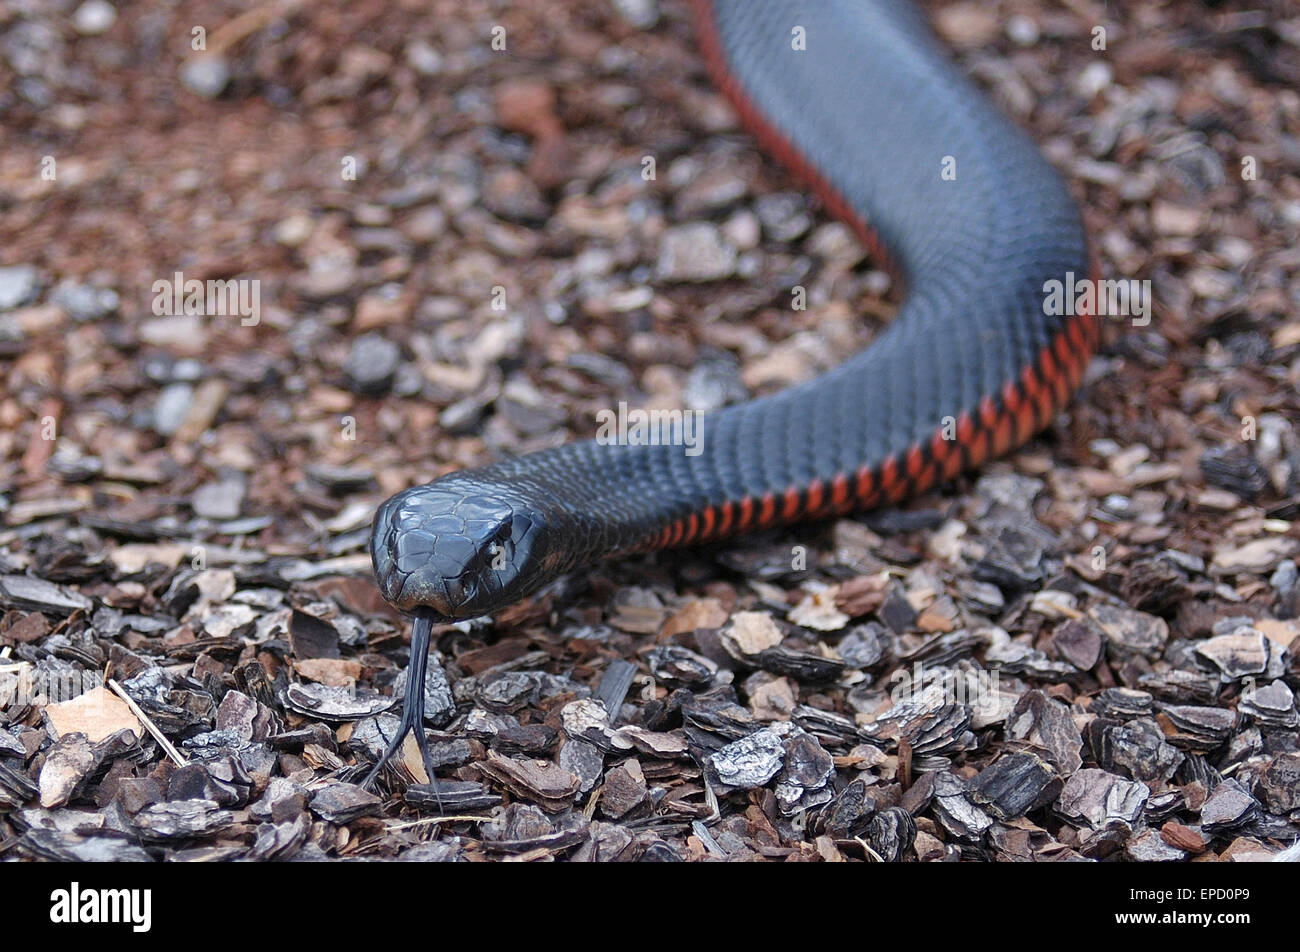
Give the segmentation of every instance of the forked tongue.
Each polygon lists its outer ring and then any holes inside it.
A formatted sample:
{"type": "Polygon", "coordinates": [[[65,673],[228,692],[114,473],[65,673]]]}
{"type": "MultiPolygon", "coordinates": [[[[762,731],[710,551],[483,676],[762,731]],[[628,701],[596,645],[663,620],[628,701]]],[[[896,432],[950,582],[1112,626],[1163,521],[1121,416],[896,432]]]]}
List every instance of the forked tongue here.
{"type": "Polygon", "coordinates": [[[433,620],[428,615],[418,614],[413,619],[411,639],[411,646],[402,716],[396,734],[386,750],[362,783],[363,788],[368,788],[388,762],[400,748],[408,732],[413,732],[428,775],[430,784],[441,812],[442,806],[423,728],[424,714],[424,689],[433,620]]]}

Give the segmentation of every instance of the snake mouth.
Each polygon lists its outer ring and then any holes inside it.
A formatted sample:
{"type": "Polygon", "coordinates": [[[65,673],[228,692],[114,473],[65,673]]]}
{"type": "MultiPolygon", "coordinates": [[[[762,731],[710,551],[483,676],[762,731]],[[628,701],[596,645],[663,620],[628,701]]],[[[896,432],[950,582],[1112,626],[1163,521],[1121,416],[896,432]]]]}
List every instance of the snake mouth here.
{"type": "Polygon", "coordinates": [[[437,592],[429,591],[427,586],[420,585],[412,575],[394,571],[386,576],[381,576],[380,589],[382,595],[391,604],[406,614],[429,613],[446,618],[455,618],[455,612],[450,598],[437,592]]]}
{"type": "Polygon", "coordinates": [[[390,578],[393,585],[381,583],[381,594],[395,607],[406,613],[426,615],[436,620],[460,620],[475,613],[465,611],[463,607],[468,598],[464,584],[458,579],[435,578],[431,581],[413,575],[394,572],[390,578]],[[390,594],[389,587],[396,589],[390,594]]]}

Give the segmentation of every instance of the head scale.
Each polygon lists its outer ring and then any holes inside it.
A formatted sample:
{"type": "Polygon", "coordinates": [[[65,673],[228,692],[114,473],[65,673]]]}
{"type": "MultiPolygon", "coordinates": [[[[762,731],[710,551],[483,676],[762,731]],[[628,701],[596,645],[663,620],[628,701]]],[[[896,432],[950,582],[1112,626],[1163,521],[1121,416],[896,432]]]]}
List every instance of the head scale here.
{"type": "Polygon", "coordinates": [[[377,511],[372,530],[371,554],[381,594],[400,611],[432,613],[446,619],[469,618],[491,612],[524,597],[558,574],[549,550],[545,516],[509,485],[486,484],[472,473],[456,473],[429,484],[408,489],[387,500],[377,511]]]}

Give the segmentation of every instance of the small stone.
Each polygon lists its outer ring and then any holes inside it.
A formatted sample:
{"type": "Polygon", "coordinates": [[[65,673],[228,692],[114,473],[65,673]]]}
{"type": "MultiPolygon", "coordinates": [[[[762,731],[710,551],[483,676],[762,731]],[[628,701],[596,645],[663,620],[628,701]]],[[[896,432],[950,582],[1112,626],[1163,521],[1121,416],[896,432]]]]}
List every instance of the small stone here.
{"type": "Polygon", "coordinates": [[[205,799],[220,803],[226,796],[202,763],[193,762],[178,768],[167,778],[167,800],[198,800],[205,799]]]}
{"type": "Polygon", "coordinates": [[[354,331],[363,332],[390,325],[408,323],[410,312],[410,301],[403,295],[395,292],[388,286],[375,293],[368,293],[358,301],[353,324],[354,331]]]}
{"type": "Polygon", "coordinates": [[[740,251],[752,251],[758,247],[761,236],[761,228],[758,216],[746,209],[741,209],[734,213],[722,226],[723,235],[740,251]]]}
{"type": "Polygon", "coordinates": [[[549,812],[562,812],[570,808],[580,788],[580,779],[563,767],[547,760],[528,760],[509,758],[489,749],[487,760],[477,763],[478,770],[524,799],[530,800],[549,812]]]}
{"type": "Polygon", "coordinates": [[[1073,775],[1081,766],[1082,738],[1067,707],[1038,689],[1025,693],[1017,703],[1006,723],[1007,738],[1027,740],[1045,749],[1053,763],[1062,774],[1073,775]]]}
{"type": "Polygon", "coordinates": [[[1188,705],[1169,705],[1163,709],[1157,719],[1170,743],[1179,748],[1199,753],[1208,753],[1227,741],[1239,726],[1239,715],[1234,711],[1212,707],[1188,705]]]}
{"type": "Polygon", "coordinates": [[[360,663],[350,659],[308,658],[296,661],[294,668],[302,677],[328,686],[347,687],[354,685],[360,678],[362,670],[360,663]]]}
{"type": "Polygon", "coordinates": [[[695,158],[688,156],[675,161],[669,168],[667,177],[671,186],[683,185],[674,200],[673,211],[676,218],[683,221],[704,218],[729,207],[744,197],[748,188],[747,180],[737,173],[733,162],[722,162],[706,165],[695,158]]]}
{"type": "Polygon", "coordinates": [[[485,840],[496,843],[509,842],[518,843],[535,841],[552,835],[557,828],[545,814],[535,806],[527,804],[511,804],[489,823],[483,825],[482,832],[485,840]]]}
{"type": "Polygon", "coordinates": [[[1104,632],[1108,640],[1108,650],[1112,657],[1121,661],[1130,657],[1139,656],[1152,660],[1157,659],[1163,651],[1169,635],[1169,625],[1163,618],[1124,607],[1102,603],[1094,606],[1089,610],[1089,616],[1104,632]]]}
{"type": "Polygon", "coordinates": [[[1145,830],[1125,843],[1125,856],[1133,862],[1171,862],[1186,859],[1186,852],[1167,842],[1161,834],[1154,830],[1145,830]]]}
{"type": "Polygon", "coordinates": [[[877,612],[878,618],[896,634],[904,634],[916,624],[917,614],[898,585],[893,585],[889,589],[877,612]]]}
{"type": "Polygon", "coordinates": [[[1099,769],[1085,768],[1076,771],[1066,782],[1058,800],[1057,808],[1063,816],[1096,829],[1117,821],[1131,827],[1136,823],[1151,792],[1146,784],[1127,780],[1099,769]]]}
{"type": "Polygon", "coordinates": [[[513,713],[536,701],[539,686],[535,677],[527,672],[502,672],[479,686],[473,698],[485,709],[498,713],[513,713]]]}
{"type": "Polygon", "coordinates": [[[891,807],[874,815],[868,823],[867,839],[875,852],[884,862],[893,863],[900,862],[917,839],[918,834],[915,821],[909,812],[901,807],[891,807]]]}
{"type": "Polygon", "coordinates": [[[942,861],[947,854],[947,848],[942,841],[926,832],[918,830],[915,841],[914,846],[918,863],[942,861]]]}
{"type": "Polygon", "coordinates": [[[495,109],[498,121],[504,128],[534,136],[542,136],[550,133],[555,122],[556,94],[551,86],[541,80],[521,79],[504,83],[496,88],[495,109]]]}
{"type": "Polygon", "coordinates": [[[781,721],[790,719],[797,704],[797,689],[789,678],[773,676],[765,672],[759,672],[746,681],[746,692],[748,696],[750,708],[757,720],[764,721],[781,721]]]}
{"type": "Polygon", "coordinates": [[[1090,712],[1099,716],[1114,718],[1122,720],[1132,718],[1149,716],[1154,713],[1154,699],[1150,693],[1128,688],[1107,688],[1098,694],[1087,707],[1090,712]]]}
{"type": "Polygon", "coordinates": [[[638,760],[630,759],[606,772],[604,789],[601,795],[600,808],[604,815],[615,820],[623,818],[643,804],[647,796],[646,780],[638,760]]]}
{"type": "Polygon", "coordinates": [[[603,767],[604,755],[600,747],[584,740],[579,740],[571,737],[561,745],[558,758],[559,766],[568,771],[579,779],[579,790],[584,794],[590,792],[600,780],[603,767]]]}
{"type": "Polygon", "coordinates": [[[1105,646],[1105,638],[1095,625],[1084,619],[1072,619],[1060,626],[1053,635],[1053,644],[1063,659],[1081,671],[1091,671],[1101,659],[1105,646]]]}
{"type": "Polygon", "coordinates": [[[1291,751],[1277,755],[1257,778],[1256,791],[1263,803],[1270,812],[1281,815],[1300,809],[1300,752],[1291,751]]]}
{"type": "MultiPolygon", "coordinates": [[[[1169,780],[1184,760],[1184,755],[1168,743],[1154,720],[1143,718],[1131,721],[1125,725],[1104,727],[1099,742],[1094,738],[1093,747],[1099,763],[1106,768],[1120,767],[1127,770],[1134,779],[1147,782],[1169,780]]],[[[1099,719],[1089,725],[1089,736],[1096,738],[1096,725],[1105,723],[1099,719]]]]}
{"type": "Polygon", "coordinates": [[[839,610],[836,604],[836,592],[832,589],[825,589],[819,592],[810,593],[789,611],[788,617],[790,621],[802,627],[822,631],[836,631],[845,627],[851,620],[850,616],[839,610]]]}
{"type": "Polygon", "coordinates": [[[87,322],[103,318],[117,312],[120,303],[119,296],[116,291],[96,287],[65,280],[60,282],[50,293],[50,301],[64,310],[76,322],[87,322]]]}
{"type": "MultiPolygon", "coordinates": [[[[425,724],[437,728],[445,727],[456,714],[456,704],[448,678],[441,662],[436,654],[427,659],[424,687],[424,704],[425,724]]],[[[403,688],[401,693],[404,698],[405,676],[401,681],[403,688]]]]}
{"type": "Polygon", "coordinates": [[[1208,834],[1223,834],[1246,824],[1253,816],[1258,807],[1258,803],[1245,787],[1237,779],[1229,778],[1221,782],[1210,794],[1202,805],[1200,812],[1202,826],[1208,834]]]}
{"type": "Polygon", "coordinates": [[[1165,700],[1184,703],[1209,703],[1217,697],[1220,686],[1217,677],[1212,677],[1198,671],[1170,670],[1161,672],[1152,672],[1139,676],[1138,683],[1141,688],[1165,700]]]}
{"type": "Polygon", "coordinates": [[[428,784],[412,784],[406,788],[403,797],[407,804],[422,809],[437,809],[448,812],[461,812],[471,810],[485,810],[499,805],[502,798],[477,782],[440,780],[436,788],[428,784]]]}
{"type": "Polygon", "coordinates": [[[354,341],[344,367],[352,389],[356,392],[369,395],[381,395],[391,388],[399,366],[401,357],[400,350],[395,343],[377,334],[366,334],[354,341]]]}
{"type": "Polygon", "coordinates": [[[84,733],[70,733],[62,736],[46,755],[39,777],[40,805],[47,809],[67,804],[95,766],[95,754],[88,739],[84,733]]]}
{"type": "Polygon", "coordinates": [[[192,507],[197,516],[218,521],[235,519],[240,515],[245,494],[247,490],[247,480],[240,474],[205,484],[195,489],[192,495],[192,507]]]}
{"type": "Polygon", "coordinates": [[[78,7],[73,16],[73,24],[78,33],[87,36],[93,36],[102,34],[108,31],[116,21],[117,13],[113,5],[103,0],[88,0],[78,7]]]}
{"type": "Polygon", "coordinates": [[[216,724],[217,731],[231,731],[244,742],[253,741],[255,734],[255,725],[259,711],[259,706],[257,701],[240,691],[228,691],[218,706],[216,724]]]}
{"type": "Polygon", "coordinates": [[[1213,575],[1253,574],[1261,575],[1273,572],[1284,560],[1295,554],[1297,544],[1295,540],[1284,536],[1274,536],[1255,540],[1242,546],[1216,550],[1208,571],[1213,575]]]}
{"type": "MultiPolygon", "coordinates": [[[[1251,502],[1269,488],[1269,478],[1267,470],[1255,455],[1243,446],[1213,447],[1205,451],[1199,459],[1201,473],[1208,484],[1231,493],[1240,499],[1251,502]]],[[[1235,509],[1236,500],[1232,500],[1235,509]]]]}
{"type": "Polygon", "coordinates": [[[1163,236],[1191,237],[1199,234],[1203,226],[1204,217],[1201,209],[1177,205],[1164,201],[1155,201],[1152,206],[1151,218],[1154,231],[1163,236]]]}
{"type": "Polygon", "coordinates": [[[523,223],[535,223],[543,221],[549,213],[549,208],[536,184],[525,173],[513,168],[503,168],[490,174],[484,183],[482,191],[482,206],[494,215],[505,220],[523,223]]]}
{"type": "Polygon", "coordinates": [[[733,618],[729,626],[723,629],[720,636],[724,647],[734,656],[740,659],[756,655],[781,643],[784,637],[771,616],[763,612],[751,612],[738,612],[733,618]]]}
{"type": "Polygon", "coordinates": [[[1231,738],[1225,752],[1223,764],[1238,764],[1263,752],[1263,736],[1258,727],[1251,727],[1240,731],[1231,738]]]}
{"type": "Polygon", "coordinates": [[[302,213],[295,213],[277,222],[273,230],[273,237],[278,243],[291,247],[298,247],[304,244],[311,236],[314,226],[313,218],[309,215],[302,213]]]}
{"type": "MultiPolygon", "coordinates": [[[[359,692],[353,688],[342,688],[310,683],[291,683],[284,693],[286,705],[299,713],[320,719],[332,721],[350,721],[373,716],[392,706],[393,699],[382,695],[359,692]]],[[[396,727],[396,717],[392,724],[396,727]]]]}
{"type": "Polygon", "coordinates": [[[164,436],[171,436],[177,432],[186,418],[193,398],[194,390],[192,386],[186,383],[174,383],[160,389],[153,408],[153,427],[156,432],[164,436]]]}
{"type": "Polygon", "coordinates": [[[608,749],[613,748],[612,733],[607,710],[603,703],[593,698],[585,698],[570,702],[561,709],[561,725],[565,734],[572,738],[580,738],[608,749]]]}
{"type": "Polygon", "coordinates": [[[848,667],[858,669],[869,669],[876,665],[884,658],[890,647],[889,640],[883,628],[879,623],[872,622],[852,628],[836,645],[836,651],[848,667]]]}
{"type": "Polygon", "coordinates": [[[1300,727],[1300,714],[1296,708],[1295,697],[1289,686],[1283,680],[1275,680],[1268,685],[1243,692],[1238,706],[1240,712],[1248,715],[1256,720],[1262,727],[1274,730],[1285,730],[1294,731],[1300,727]]]}
{"type": "Polygon", "coordinates": [[[1244,678],[1257,676],[1280,677],[1283,673],[1280,652],[1275,653],[1271,642],[1264,634],[1249,626],[1242,626],[1231,634],[1217,636],[1200,643],[1195,650],[1196,656],[1217,668],[1221,679],[1226,683],[1244,678]]]}
{"type": "Polygon", "coordinates": [[[678,645],[661,645],[653,648],[647,653],[646,661],[652,673],[656,678],[689,686],[701,686],[711,683],[718,673],[718,665],[709,659],[678,645]]]}
{"type": "Polygon", "coordinates": [[[972,711],[965,705],[950,700],[948,689],[941,683],[933,683],[921,690],[914,685],[911,691],[905,692],[892,707],[880,714],[866,730],[868,738],[878,744],[906,739],[917,756],[933,763],[944,757],[975,746],[975,737],[969,729],[972,711]]]}
{"type": "Polygon", "coordinates": [[[439,424],[448,434],[463,435],[476,431],[484,416],[489,402],[478,396],[470,396],[449,404],[439,413],[439,424]]]}
{"type": "Polygon", "coordinates": [[[783,814],[789,816],[802,809],[829,802],[834,792],[826,788],[834,772],[834,760],[812,734],[801,731],[786,741],[786,757],[775,790],[778,804],[783,814]]]}
{"type": "Polygon", "coordinates": [[[616,745],[625,742],[630,742],[633,748],[651,757],[662,759],[683,759],[689,756],[689,748],[686,740],[680,733],[651,731],[629,725],[621,728],[617,731],[614,738],[616,745]]]}
{"type": "Polygon", "coordinates": [[[201,54],[186,59],[180,69],[180,78],[182,83],[193,92],[206,99],[214,99],[220,96],[229,82],[231,74],[229,66],[224,58],[215,54],[201,54]]]}
{"type": "Polygon", "coordinates": [[[1014,819],[1055,800],[1060,791],[1060,784],[1051,765],[1030,753],[1009,753],[1002,756],[983,770],[972,780],[967,792],[970,799],[1001,820],[1014,819]]]}
{"type": "Polygon", "coordinates": [[[708,764],[721,784],[730,789],[751,789],[763,786],[780,772],[785,756],[785,748],[781,737],[773,728],[765,728],[731,743],[709,756],[708,764]]]}
{"type": "Polygon", "coordinates": [[[1274,861],[1277,852],[1251,837],[1237,837],[1219,856],[1220,861],[1229,862],[1249,862],[1254,863],[1274,861]]]}
{"type": "Polygon", "coordinates": [[[77,591],[57,585],[47,580],[15,573],[0,576],[0,607],[37,611],[52,615],[66,616],[78,610],[89,612],[93,606],[91,600],[77,591]]]}
{"type": "Polygon", "coordinates": [[[660,278],[668,281],[691,282],[704,282],[718,280],[731,276],[735,271],[737,257],[735,249],[725,239],[717,226],[707,222],[695,222],[672,227],[665,231],[661,239],[657,267],[660,278]]]}
{"type": "Polygon", "coordinates": [[[299,815],[285,822],[275,823],[264,823],[258,826],[255,842],[247,855],[243,858],[249,860],[286,860],[297,854],[311,831],[311,824],[309,818],[299,815]]]}
{"type": "Polygon", "coordinates": [[[1030,17],[1020,14],[1010,16],[1006,25],[1006,35],[1015,44],[1022,47],[1031,47],[1039,41],[1040,31],[1036,22],[1030,17]]]}
{"type": "Polygon", "coordinates": [[[1281,562],[1268,581],[1275,593],[1277,601],[1276,614],[1281,618],[1293,618],[1300,614],[1300,570],[1294,560],[1287,559],[1281,562]]]}
{"type": "Polygon", "coordinates": [[[819,819],[822,829],[827,833],[839,839],[845,839],[860,835],[864,832],[875,812],[876,801],[869,795],[868,786],[862,779],[854,779],[844,788],[822,812],[819,819]]]}
{"type": "Polygon", "coordinates": [[[1109,63],[1101,61],[1095,61],[1090,63],[1081,71],[1074,84],[1075,91],[1082,99],[1090,100],[1111,85],[1113,78],[1113,71],[1109,63]]]}
{"type": "Polygon", "coordinates": [[[200,355],[207,347],[209,335],[204,325],[206,318],[198,315],[182,314],[154,317],[141,321],[139,328],[140,339],[146,343],[169,350],[176,354],[200,355]]]}
{"type": "Polygon", "coordinates": [[[728,615],[725,609],[717,599],[709,598],[691,600],[665,621],[658,634],[659,640],[667,640],[677,635],[704,630],[716,630],[722,628],[728,622],[728,615]]]}
{"type": "Polygon", "coordinates": [[[65,863],[153,862],[154,858],[148,852],[133,844],[102,836],[84,836],[75,832],[64,832],[33,827],[28,829],[19,842],[19,851],[27,849],[40,858],[65,863]]]}
{"type": "Polygon", "coordinates": [[[735,359],[729,355],[715,359],[704,360],[692,368],[683,387],[682,401],[685,406],[698,412],[706,413],[718,410],[730,404],[742,401],[746,398],[747,392],[741,379],[738,365],[735,359]]]}
{"type": "Polygon", "coordinates": [[[399,228],[408,239],[419,244],[426,244],[434,241],[445,232],[447,223],[445,212],[438,205],[427,205],[414,210],[399,224],[399,228]]]}
{"type": "Polygon", "coordinates": [[[196,626],[206,637],[227,638],[250,634],[259,616],[251,606],[236,604],[218,606],[198,617],[196,626]]]}
{"type": "Polygon", "coordinates": [[[999,32],[999,19],[994,13],[975,2],[960,2],[946,5],[936,13],[935,28],[946,41],[959,48],[984,46],[994,42],[999,32]]]}
{"type": "Polygon", "coordinates": [[[330,822],[344,824],[360,817],[374,815],[381,811],[383,802],[379,797],[363,789],[359,785],[346,783],[332,783],[315,792],[310,801],[310,808],[313,813],[330,822]]]}
{"type": "Polygon", "coordinates": [[[660,15],[658,0],[613,0],[613,7],[620,18],[630,25],[639,29],[647,30],[653,27],[658,22],[660,15]]]}
{"type": "Polygon", "coordinates": [[[802,194],[795,192],[766,194],[758,198],[755,203],[755,212],[765,231],[771,239],[780,242],[789,242],[798,239],[811,227],[812,219],[807,210],[807,200],[802,194]]]}
{"type": "Polygon", "coordinates": [[[215,801],[203,799],[192,799],[151,804],[136,814],[133,820],[137,831],[142,838],[152,841],[160,841],[214,836],[234,824],[234,814],[221,808],[215,801]]]}
{"type": "Polygon", "coordinates": [[[939,771],[934,774],[934,794],[931,810],[945,829],[959,839],[970,842],[978,842],[994,823],[989,815],[973,803],[966,790],[965,783],[949,771],[939,771]]]}
{"type": "Polygon", "coordinates": [[[417,39],[407,45],[405,52],[407,63],[419,74],[425,76],[433,76],[441,72],[443,67],[443,57],[436,49],[423,39],[417,39]]]}
{"type": "Polygon", "coordinates": [[[29,264],[9,267],[0,267],[0,311],[9,310],[31,302],[35,297],[39,288],[38,276],[35,268],[29,264]]]}

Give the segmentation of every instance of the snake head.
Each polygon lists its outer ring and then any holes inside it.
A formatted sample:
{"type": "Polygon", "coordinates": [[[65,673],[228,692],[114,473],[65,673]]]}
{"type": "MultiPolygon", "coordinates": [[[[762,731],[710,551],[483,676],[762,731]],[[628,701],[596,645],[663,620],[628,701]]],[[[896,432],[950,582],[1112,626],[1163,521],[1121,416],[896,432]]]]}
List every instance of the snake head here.
{"type": "Polygon", "coordinates": [[[549,562],[545,516],[505,487],[487,486],[456,473],[434,482],[406,490],[388,499],[377,511],[372,529],[371,554],[379,587],[384,598],[403,612],[430,611],[446,619],[463,619],[486,614],[524,597],[556,573],[544,571],[549,562]]]}

